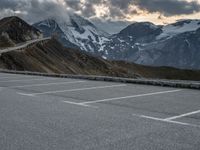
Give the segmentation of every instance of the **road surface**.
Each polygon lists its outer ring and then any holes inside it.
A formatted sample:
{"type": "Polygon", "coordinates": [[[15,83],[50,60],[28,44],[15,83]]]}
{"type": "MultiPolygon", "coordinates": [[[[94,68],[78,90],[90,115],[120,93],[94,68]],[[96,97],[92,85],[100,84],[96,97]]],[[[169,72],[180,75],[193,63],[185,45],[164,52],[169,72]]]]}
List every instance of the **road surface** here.
{"type": "Polygon", "coordinates": [[[142,85],[117,83],[112,82],[92,81],[75,79],[57,78],[20,75],[0,73],[0,146],[2,150],[97,150],[176,150],[200,150],[200,90],[182,89],[142,85]]]}
{"type": "Polygon", "coordinates": [[[48,38],[43,38],[31,40],[23,43],[21,43],[13,47],[6,48],[4,49],[0,49],[0,54],[12,51],[25,48],[32,44],[42,41],[48,40],[52,38],[50,37],[46,37],[48,38]]]}

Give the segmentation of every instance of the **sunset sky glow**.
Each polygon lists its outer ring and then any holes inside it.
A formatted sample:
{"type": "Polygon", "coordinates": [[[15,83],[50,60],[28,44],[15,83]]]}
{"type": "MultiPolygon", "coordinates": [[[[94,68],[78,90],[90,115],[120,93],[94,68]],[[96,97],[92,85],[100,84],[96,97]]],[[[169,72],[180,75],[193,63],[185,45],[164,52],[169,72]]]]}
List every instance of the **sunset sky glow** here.
{"type": "Polygon", "coordinates": [[[50,16],[64,14],[68,12],[74,12],[79,14],[87,18],[92,19],[98,18],[103,20],[126,21],[135,21],[139,22],[144,21],[148,21],[152,22],[156,24],[166,24],[174,22],[181,19],[200,19],[200,0],[0,0],[0,17],[2,18],[14,14],[22,17],[29,21],[34,22],[50,16]]]}

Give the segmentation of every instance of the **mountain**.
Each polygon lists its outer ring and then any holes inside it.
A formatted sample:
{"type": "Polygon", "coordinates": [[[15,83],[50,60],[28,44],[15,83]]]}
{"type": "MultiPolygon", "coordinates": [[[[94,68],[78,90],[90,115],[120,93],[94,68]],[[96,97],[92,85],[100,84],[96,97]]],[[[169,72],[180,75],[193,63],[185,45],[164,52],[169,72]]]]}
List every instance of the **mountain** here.
{"type": "Polygon", "coordinates": [[[15,17],[10,17],[4,18],[0,20],[0,47],[12,46],[12,45],[23,42],[34,39],[39,38],[42,36],[42,35],[39,30],[28,24],[26,22],[19,18],[14,16],[15,17]]]}
{"type": "Polygon", "coordinates": [[[119,21],[105,20],[96,18],[92,18],[91,21],[96,27],[104,31],[105,31],[110,34],[116,34],[118,33],[129,25],[133,23],[134,22],[124,21],[119,21]]]}
{"type": "Polygon", "coordinates": [[[69,14],[68,19],[64,20],[57,18],[56,17],[55,21],[51,20],[50,22],[45,20],[34,25],[36,27],[42,31],[46,35],[52,35],[55,31],[58,33],[59,40],[64,46],[79,49],[90,53],[96,56],[100,56],[105,59],[112,60],[120,60],[137,63],[138,64],[156,66],[166,66],[179,68],[186,69],[200,69],[200,60],[197,58],[200,57],[199,46],[200,46],[199,37],[200,20],[179,20],[178,22],[164,26],[159,26],[149,22],[136,22],[129,25],[118,33],[116,34],[110,35],[97,28],[93,23],[86,19],[82,17],[75,14],[69,14]]]}
{"type": "Polygon", "coordinates": [[[151,23],[145,22],[139,23],[135,23],[129,26],[116,35],[112,36],[111,42],[107,42],[104,47],[103,51],[104,51],[103,57],[108,59],[115,60],[123,60],[139,64],[155,66],[167,66],[186,69],[200,69],[200,61],[198,58],[200,57],[200,53],[199,49],[200,45],[199,33],[200,27],[200,20],[183,20],[176,23],[165,26],[157,26],[151,23]]]}
{"type": "Polygon", "coordinates": [[[116,60],[123,60],[127,61],[134,62],[134,59],[138,57],[136,52],[139,50],[139,46],[144,43],[148,43],[154,41],[156,37],[157,36],[162,32],[161,28],[151,23],[147,22],[144,22],[140,23],[135,23],[130,25],[117,34],[111,36],[110,42],[104,43],[104,47],[103,51],[104,51],[103,57],[107,59],[116,60]]]}
{"type": "Polygon", "coordinates": [[[101,58],[92,56],[82,51],[63,47],[59,42],[54,39],[52,39],[45,42],[39,42],[32,45],[26,48],[21,51],[17,51],[17,50],[4,53],[0,55],[0,68],[7,69],[23,71],[29,71],[51,73],[78,74],[87,75],[97,75],[110,76],[132,78],[144,77],[149,78],[173,79],[192,80],[200,80],[200,71],[183,70],[167,67],[151,67],[139,65],[133,63],[129,63],[121,61],[111,61],[105,60],[101,58]]]}
{"type": "Polygon", "coordinates": [[[52,33],[56,30],[58,30],[59,36],[62,38],[59,40],[63,45],[67,46],[69,42],[74,44],[75,45],[80,49],[91,53],[97,55],[99,55],[102,44],[106,41],[108,41],[108,38],[109,34],[99,29],[92,23],[88,20],[82,17],[75,14],[68,14],[69,18],[65,20],[59,19],[61,18],[54,18],[52,22],[54,23],[52,24],[46,23],[49,22],[45,20],[35,24],[33,25],[36,27],[42,32],[43,32],[47,35],[51,34],[52,33]],[[58,25],[52,25],[56,23],[58,25]]]}
{"type": "Polygon", "coordinates": [[[97,75],[117,76],[126,77],[130,77],[134,78],[138,76],[134,71],[131,71],[126,68],[123,68],[111,62],[98,58],[92,56],[82,52],[78,50],[66,48],[62,46],[59,42],[53,39],[43,43],[39,43],[35,44],[30,47],[26,48],[22,51],[14,51],[8,52],[1,54],[0,59],[0,68],[15,70],[22,70],[42,72],[51,73],[61,73],[74,74],[97,75]]]}
{"type": "MultiPolygon", "coordinates": [[[[6,69],[17,70],[21,70],[41,72],[52,73],[82,74],[87,75],[95,75],[112,76],[134,78],[143,77],[150,78],[154,78],[177,79],[196,80],[200,80],[200,71],[184,70],[167,67],[150,67],[122,61],[112,61],[103,59],[100,57],[95,57],[88,53],[83,51],[65,47],[59,42],[54,38],[51,39],[39,40],[29,45],[23,43],[24,42],[18,43],[22,46],[24,44],[25,46],[19,50],[17,49],[2,52],[0,56],[0,68],[6,69]]],[[[143,35],[146,37],[154,37],[157,35],[152,31],[161,31],[157,28],[151,24],[146,24],[142,27],[143,35]]],[[[13,30],[18,38],[22,34],[17,30],[24,30],[23,26],[13,30]]],[[[130,33],[124,31],[119,34],[122,37],[130,33]]],[[[140,38],[138,39],[143,39],[141,35],[139,34],[134,36],[140,38]]],[[[146,38],[144,39],[150,42],[150,39],[146,38]]],[[[49,20],[51,24],[56,23],[49,20]]],[[[18,20],[16,20],[12,23],[16,24],[15,21],[18,22],[18,20]]],[[[197,31],[198,35],[195,36],[199,36],[199,30],[197,31]]],[[[130,25],[130,29],[134,29],[130,25]]],[[[191,35],[188,37],[192,37],[195,35],[191,35]]],[[[58,27],[56,30],[60,31],[58,27]]],[[[140,26],[137,27],[140,28],[140,26]]]]}
{"type": "Polygon", "coordinates": [[[57,38],[65,47],[78,49],[79,47],[68,40],[67,36],[65,34],[61,29],[55,20],[51,19],[49,19],[33,24],[34,27],[38,29],[43,33],[44,37],[49,37],[53,36],[57,38]]]}

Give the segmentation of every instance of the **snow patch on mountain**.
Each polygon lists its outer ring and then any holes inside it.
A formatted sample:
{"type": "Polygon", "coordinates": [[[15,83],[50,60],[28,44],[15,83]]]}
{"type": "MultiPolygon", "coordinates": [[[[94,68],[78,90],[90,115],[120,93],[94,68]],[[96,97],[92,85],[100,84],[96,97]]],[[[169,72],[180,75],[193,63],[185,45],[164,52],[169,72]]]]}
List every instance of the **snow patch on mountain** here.
{"type": "Polygon", "coordinates": [[[69,17],[69,19],[65,20],[56,19],[56,21],[64,33],[66,37],[67,41],[68,40],[79,47],[82,50],[89,52],[96,52],[100,50],[103,44],[109,40],[108,38],[109,34],[99,29],[93,24],[88,20],[82,17],[75,14],[70,14],[69,17]]]}
{"type": "Polygon", "coordinates": [[[198,20],[184,20],[186,21],[181,21],[174,24],[171,24],[163,27],[162,30],[163,30],[162,34],[161,34],[158,36],[157,37],[158,41],[159,39],[168,38],[169,38],[175,35],[186,32],[195,31],[199,28],[200,28],[200,21],[198,20]]]}

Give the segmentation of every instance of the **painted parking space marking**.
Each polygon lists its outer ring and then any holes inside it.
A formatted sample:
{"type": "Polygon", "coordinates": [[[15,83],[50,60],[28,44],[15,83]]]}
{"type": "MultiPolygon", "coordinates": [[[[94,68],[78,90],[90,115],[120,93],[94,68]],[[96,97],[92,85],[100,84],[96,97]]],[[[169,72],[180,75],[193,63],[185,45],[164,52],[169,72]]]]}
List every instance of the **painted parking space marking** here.
{"type": "Polygon", "coordinates": [[[5,79],[18,79],[29,78],[33,78],[29,76],[22,77],[20,76],[6,76],[4,77],[0,77],[0,80],[5,79]]]}
{"type": "Polygon", "coordinates": [[[18,94],[26,96],[35,96],[39,95],[52,94],[59,93],[72,92],[79,91],[90,90],[103,89],[108,88],[112,88],[123,87],[127,85],[125,84],[119,84],[117,85],[103,86],[99,86],[84,88],[73,89],[65,90],[51,91],[44,92],[38,93],[18,93],[18,94]]]}
{"type": "Polygon", "coordinates": [[[25,79],[15,80],[1,81],[0,82],[0,83],[4,83],[15,82],[30,81],[36,81],[49,80],[58,80],[55,78],[41,78],[43,79],[39,78],[35,78],[37,79],[29,78],[31,79],[25,79]]]}
{"type": "Polygon", "coordinates": [[[93,108],[97,108],[95,109],[99,108],[99,107],[91,105],[90,105],[79,103],[74,102],[70,101],[62,101],[65,103],[79,106],[88,107],[93,108]]]}
{"type": "Polygon", "coordinates": [[[87,82],[85,81],[73,81],[71,82],[56,82],[52,83],[40,84],[35,84],[27,85],[15,86],[11,86],[8,88],[17,88],[30,87],[38,87],[43,86],[56,85],[65,85],[69,84],[82,83],[87,82]]]}
{"type": "Polygon", "coordinates": [[[176,90],[164,91],[156,92],[143,94],[135,95],[128,96],[124,97],[119,97],[106,99],[98,100],[84,102],[81,104],[90,104],[103,102],[114,101],[118,100],[127,99],[141,97],[150,96],[164,94],[178,92],[183,91],[179,89],[180,90],[176,90]]]}
{"type": "Polygon", "coordinates": [[[181,118],[190,116],[196,114],[200,113],[200,110],[196,110],[198,111],[195,111],[183,114],[171,117],[167,118],[164,119],[166,120],[173,120],[181,118]]]}
{"type": "Polygon", "coordinates": [[[182,122],[170,120],[160,118],[154,117],[143,115],[136,114],[132,114],[132,115],[137,117],[151,120],[163,122],[168,123],[179,125],[191,127],[196,127],[200,128],[200,125],[193,124],[189,123],[182,122]]]}

